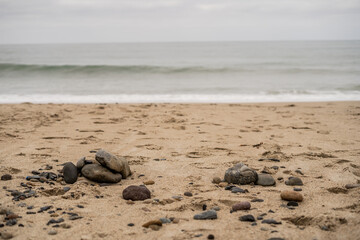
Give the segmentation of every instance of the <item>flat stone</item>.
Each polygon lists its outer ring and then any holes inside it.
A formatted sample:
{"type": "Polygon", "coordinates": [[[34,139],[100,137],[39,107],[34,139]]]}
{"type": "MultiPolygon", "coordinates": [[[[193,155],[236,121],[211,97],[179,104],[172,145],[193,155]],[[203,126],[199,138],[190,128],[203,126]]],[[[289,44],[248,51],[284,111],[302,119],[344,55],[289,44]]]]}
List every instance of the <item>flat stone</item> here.
{"type": "Polygon", "coordinates": [[[150,225],[149,228],[155,231],[156,231],[160,230],[161,226],[157,225],[150,225]]]}
{"type": "Polygon", "coordinates": [[[172,221],[168,218],[160,218],[160,221],[164,224],[171,223],[172,221]]]}
{"type": "Polygon", "coordinates": [[[347,189],[351,189],[360,187],[360,184],[346,184],[345,187],[347,189]]]}
{"type": "Polygon", "coordinates": [[[295,188],[297,187],[293,188],[294,191],[299,191],[297,192],[302,191],[302,188],[295,188]]]}
{"type": "Polygon", "coordinates": [[[194,215],[194,219],[197,220],[202,220],[217,219],[217,212],[213,210],[208,210],[210,211],[203,212],[199,214],[194,215]]]}
{"type": "Polygon", "coordinates": [[[147,180],[149,181],[144,181],[143,184],[146,185],[152,185],[156,183],[152,180],[147,180]]]}
{"type": "Polygon", "coordinates": [[[97,164],[87,164],[82,168],[81,172],[83,176],[93,181],[103,183],[117,183],[121,181],[122,177],[123,176],[119,173],[114,173],[102,166],[97,164]]]}
{"type": "Polygon", "coordinates": [[[72,163],[70,162],[66,162],[64,166],[62,172],[63,170],[64,180],[65,182],[69,184],[72,184],[76,182],[78,177],[78,170],[76,166],[72,163]]]}
{"type": "Polygon", "coordinates": [[[163,223],[162,222],[160,219],[155,219],[157,220],[153,220],[149,221],[142,225],[142,227],[149,228],[149,226],[154,225],[162,226],[163,223]]]}
{"type": "Polygon", "coordinates": [[[255,219],[253,215],[246,215],[239,217],[239,220],[242,221],[251,222],[255,222],[255,219]]]}
{"type": "Polygon", "coordinates": [[[184,195],[190,197],[194,195],[190,192],[185,192],[184,195]]]}
{"type": "Polygon", "coordinates": [[[231,190],[232,193],[245,193],[246,191],[245,190],[238,187],[233,187],[231,190]]]}
{"type": "Polygon", "coordinates": [[[291,186],[302,186],[303,184],[302,180],[300,178],[296,177],[290,177],[286,182],[285,180],[285,184],[291,186]]]}
{"type": "Polygon", "coordinates": [[[133,185],[128,187],[123,190],[123,197],[125,200],[140,201],[151,198],[151,194],[148,188],[145,188],[147,187],[142,185],[138,186],[135,186],[133,185]]]}
{"type": "Polygon", "coordinates": [[[270,224],[282,224],[281,221],[279,222],[273,219],[266,219],[261,221],[263,222],[261,223],[270,224]]]}
{"type": "Polygon", "coordinates": [[[104,150],[98,150],[95,156],[95,159],[102,165],[108,168],[121,174],[124,179],[131,175],[131,173],[129,165],[127,160],[123,157],[118,157],[104,150]]]}
{"type": "Polygon", "coordinates": [[[51,230],[47,233],[50,235],[56,235],[57,233],[57,231],[55,230],[51,230]]]}
{"type": "Polygon", "coordinates": [[[227,170],[226,170],[224,178],[226,182],[231,183],[244,185],[245,184],[255,183],[257,180],[257,173],[253,170],[249,168],[245,165],[241,163],[239,163],[232,167],[227,170]]]}
{"type": "Polygon", "coordinates": [[[77,162],[76,166],[80,172],[82,168],[87,164],[92,164],[93,162],[89,160],[88,159],[87,161],[85,157],[80,158],[77,162]]]}
{"type": "Polygon", "coordinates": [[[251,202],[264,202],[264,200],[263,199],[255,198],[257,199],[252,199],[251,202]]]}
{"type": "Polygon", "coordinates": [[[281,195],[280,195],[283,200],[292,201],[300,202],[303,201],[303,195],[298,192],[286,190],[281,192],[281,195]]]}
{"type": "Polygon", "coordinates": [[[245,210],[249,210],[251,207],[251,206],[250,202],[244,201],[245,202],[240,202],[233,205],[232,208],[233,211],[245,210]]]}
{"type": "Polygon", "coordinates": [[[258,174],[258,178],[256,182],[257,185],[266,186],[272,186],[276,184],[276,183],[273,177],[269,174],[258,174]]]}

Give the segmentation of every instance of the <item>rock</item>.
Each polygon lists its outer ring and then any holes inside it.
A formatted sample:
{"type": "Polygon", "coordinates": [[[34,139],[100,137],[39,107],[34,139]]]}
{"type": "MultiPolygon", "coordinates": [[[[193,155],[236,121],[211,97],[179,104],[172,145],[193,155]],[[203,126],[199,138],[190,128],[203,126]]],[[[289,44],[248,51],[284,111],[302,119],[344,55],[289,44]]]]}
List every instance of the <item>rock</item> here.
{"type": "Polygon", "coordinates": [[[232,208],[233,211],[245,210],[249,210],[251,207],[251,206],[250,202],[244,201],[245,202],[240,202],[233,205],[232,208]]]}
{"type": "Polygon", "coordinates": [[[56,224],[64,222],[64,219],[62,218],[58,218],[60,219],[55,220],[57,219],[50,219],[47,224],[48,225],[52,224],[56,224]]]}
{"type": "Polygon", "coordinates": [[[122,177],[123,176],[119,173],[114,173],[102,166],[97,164],[87,164],[82,168],[81,173],[87,178],[93,181],[103,183],[117,183],[121,181],[122,177]]]}
{"type": "Polygon", "coordinates": [[[299,204],[295,201],[289,201],[287,204],[287,206],[298,206],[299,204]]]}
{"type": "Polygon", "coordinates": [[[176,224],[180,222],[180,219],[179,218],[175,218],[171,221],[176,224]]]}
{"type": "Polygon", "coordinates": [[[85,157],[80,158],[77,162],[76,167],[77,167],[80,172],[82,168],[87,164],[92,164],[93,162],[89,160],[86,160],[85,157]]]}
{"type": "Polygon", "coordinates": [[[257,185],[266,186],[272,186],[276,184],[274,183],[276,183],[274,179],[271,175],[267,174],[258,174],[258,180],[256,182],[257,185]]]}
{"type": "Polygon", "coordinates": [[[207,238],[207,239],[211,239],[209,240],[214,239],[215,239],[215,236],[213,234],[209,234],[207,238]]]}
{"type": "Polygon", "coordinates": [[[72,184],[76,182],[78,177],[78,170],[76,166],[72,163],[70,162],[66,162],[64,166],[62,172],[63,170],[64,180],[65,182],[69,184],[72,184]]]}
{"type": "Polygon", "coordinates": [[[124,179],[128,177],[131,173],[129,165],[127,160],[123,157],[119,158],[112,154],[103,150],[98,150],[95,156],[95,159],[102,165],[108,168],[121,174],[124,179]]]}
{"type": "Polygon", "coordinates": [[[1,176],[1,180],[3,181],[7,181],[12,179],[12,175],[8,174],[5,174],[1,176]]]}
{"type": "Polygon", "coordinates": [[[212,183],[217,184],[219,184],[221,182],[221,178],[219,177],[214,177],[212,181],[212,183]]]}
{"type": "Polygon", "coordinates": [[[226,182],[220,182],[218,185],[221,187],[225,187],[229,184],[226,182]]]}
{"type": "Polygon", "coordinates": [[[302,189],[300,188],[296,188],[296,187],[292,189],[295,191],[302,191],[302,189]]]}
{"type": "Polygon", "coordinates": [[[132,227],[136,225],[134,223],[130,223],[126,225],[130,227],[132,227]]]}
{"type": "Polygon", "coordinates": [[[57,233],[57,231],[55,230],[51,230],[47,233],[50,235],[56,235],[57,233]]]}
{"type": "Polygon", "coordinates": [[[287,185],[294,186],[302,186],[303,184],[302,180],[300,178],[296,177],[290,177],[289,180],[285,181],[286,186],[287,185]]]}
{"type": "Polygon", "coordinates": [[[149,226],[154,225],[162,226],[162,221],[158,219],[154,220],[149,221],[142,225],[142,227],[149,228],[149,226]]]}
{"type": "Polygon", "coordinates": [[[217,219],[217,212],[212,210],[208,210],[210,211],[203,212],[199,214],[194,215],[194,219],[197,220],[204,220],[213,219],[217,219]]]}
{"type": "Polygon", "coordinates": [[[303,197],[302,194],[298,193],[299,192],[284,190],[286,191],[282,191],[280,196],[283,200],[292,201],[300,202],[303,201],[303,197]]]}
{"type": "Polygon", "coordinates": [[[17,220],[15,219],[11,219],[6,221],[6,226],[13,226],[17,224],[17,220]]]}
{"type": "Polygon", "coordinates": [[[224,178],[226,182],[231,183],[244,185],[245,184],[255,183],[257,180],[257,173],[253,170],[249,168],[245,165],[241,163],[237,164],[233,167],[226,170],[224,178]]]}
{"type": "Polygon", "coordinates": [[[152,185],[156,183],[152,180],[149,180],[147,181],[142,182],[145,184],[143,185],[152,185]]]}
{"type": "Polygon", "coordinates": [[[345,187],[347,189],[351,189],[360,187],[360,184],[346,184],[345,187]]]}
{"type": "Polygon", "coordinates": [[[214,207],[210,210],[218,211],[222,210],[219,208],[221,207],[216,206],[214,207]]]}
{"type": "Polygon", "coordinates": [[[241,221],[254,222],[255,222],[255,219],[253,215],[246,215],[239,217],[240,222],[241,221]]]}
{"type": "Polygon", "coordinates": [[[266,219],[262,221],[262,223],[269,224],[282,224],[282,223],[277,221],[273,219],[266,219]]]}
{"type": "Polygon", "coordinates": [[[207,209],[207,205],[205,204],[202,205],[202,210],[205,211],[207,209]]]}
{"type": "Polygon", "coordinates": [[[123,197],[125,200],[140,201],[151,198],[151,194],[149,190],[149,189],[142,185],[140,186],[135,186],[133,185],[128,187],[123,190],[123,197]]]}
{"type": "Polygon", "coordinates": [[[190,192],[185,192],[184,195],[190,197],[194,195],[190,192]]]}
{"type": "Polygon", "coordinates": [[[245,190],[238,187],[233,187],[232,189],[231,187],[231,192],[234,193],[245,193],[246,191],[245,190]]]}
{"type": "Polygon", "coordinates": [[[11,233],[3,232],[1,233],[0,234],[1,238],[4,239],[9,239],[13,238],[13,235],[11,233]]]}
{"type": "Polygon", "coordinates": [[[166,218],[160,218],[159,220],[164,224],[171,223],[172,221],[170,219],[166,218]]]}
{"type": "Polygon", "coordinates": [[[158,231],[161,227],[162,226],[156,225],[150,225],[149,228],[155,231],[158,231]]]}
{"type": "Polygon", "coordinates": [[[264,202],[264,200],[263,199],[255,198],[256,199],[252,199],[251,202],[264,202]]]}

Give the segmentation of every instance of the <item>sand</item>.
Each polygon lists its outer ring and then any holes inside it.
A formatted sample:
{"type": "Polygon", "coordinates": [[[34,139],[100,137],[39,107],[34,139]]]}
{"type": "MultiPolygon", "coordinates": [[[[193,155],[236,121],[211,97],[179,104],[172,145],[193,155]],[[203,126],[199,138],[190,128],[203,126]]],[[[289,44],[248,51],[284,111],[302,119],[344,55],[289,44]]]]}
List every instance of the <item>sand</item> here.
{"type": "MultiPolygon", "coordinates": [[[[360,188],[346,189],[344,185],[358,183],[360,179],[360,102],[331,102],[319,103],[217,104],[110,104],[83,105],[31,104],[0,105],[0,176],[10,173],[14,179],[0,182],[0,208],[9,210],[21,216],[17,222],[25,226],[7,226],[0,228],[1,233],[11,233],[15,239],[190,239],[202,234],[198,239],[206,239],[210,233],[217,239],[267,239],[273,237],[289,239],[360,239],[360,188]],[[55,173],[62,169],[61,164],[69,161],[75,163],[83,156],[90,160],[94,160],[96,150],[101,148],[119,156],[126,156],[133,173],[131,177],[111,186],[101,186],[82,177],[73,185],[57,182],[53,185],[37,182],[32,183],[38,196],[19,201],[11,201],[12,197],[7,190],[25,190],[20,185],[31,172],[51,165],[55,173]],[[266,187],[254,185],[242,185],[250,192],[234,194],[211,182],[214,176],[223,177],[226,170],[239,161],[258,171],[269,170],[276,181],[276,186],[266,187]],[[283,182],[290,176],[300,177],[304,183],[301,193],[305,200],[292,210],[280,205],[287,203],[280,198],[280,191],[294,189],[283,182]],[[148,180],[153,180],[155,184],[147,186],[152,194],[152,199],[159,199],[159,203],[150,201],[128,202],[122,198],[122,192],[128,185],[139,185],[148,180]],[[256,217],[264,213],[268,214],[263,219],[271,218],[283,223],[279,225],[262,224],[260,220],[255,227],[248,222],[240,222],[238,217],[250,213],[256,217]],[[174,217],[180,219],[179,223],[165,224],[157,231],[141,227],[144,223],[161,217],[174,217]],[[201,211],[205,203],[209,209],[215,206],[221,207],[216,220],[194,220],[193,216],[201,211]],[[249,201],[257,197],[265,202],[251,202],[251,210],[230,213],[231,206],[240,201],[249,201]],[[46,223],[52,218],[56,219],[64,217],[64,223],[71,225],[69,229],[49,227],[46,223]],[[58,217],[52,217],[46,212],[27,215],[26,211],[36,211],[47,205],[52,205],[58,217]],[[67,186],[72,189],[62,195],[45,194],[41,189],[63,188],[67,186]],[[82,219],[70,220],[68,214],[62,212],[76,212],[82,219]],[[257,161],[265,157],[277,157],[281,162],[257,161]],[[49,230],[57,230],[57,235],[48,235],[49,230]],[[182,196],[182,201],[174,200],[172,196],[182,196]],[[184,196],[186,191],[193,193],[192,197],[184,196]],[[279,166],[279,170],[269,169],[273,166],[279,166]],[[28,210],[26,206],[34,206],[34,210],[28,210]],[[127,223],[134,223],[130,228],[127,223]],[[285,180],[277,180],[281,176],[285,180]]],[[[5,215],[0,215],[1,222],[5,215]]]]}

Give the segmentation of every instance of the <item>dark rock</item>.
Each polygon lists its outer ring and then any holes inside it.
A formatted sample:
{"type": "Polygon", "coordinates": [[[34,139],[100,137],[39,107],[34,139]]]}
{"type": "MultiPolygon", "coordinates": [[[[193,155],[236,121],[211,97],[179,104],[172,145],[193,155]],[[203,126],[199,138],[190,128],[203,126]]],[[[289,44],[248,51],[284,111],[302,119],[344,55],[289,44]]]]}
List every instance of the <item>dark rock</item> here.
{"type": "Polygon", "coordinates": [[[12,175],[8,174],[5,174],[1,176],[1,180],[3,181],[7,181],[12,179],[12,175]]]}
{"type": "Polygon", "coordinates": [[[171,223],[172,221],[170,219],[166,218],[160,218],[159,220],[164,224],[171,223]]]}
{"type": "Polygon", "coordinates": [[[132,227],[136,224],[132,223],[127,224],[128,226],[132,227]]]}
{"type": "Polygon", "coordinates": [[[263,220],[263,216],[259,216],[258,215],[257,220],[263,220]]]}
{"type": "Polygon", "coordinates": [[[197,234],[193,236],[197,238],[203,236],[203,234],[197,234]]]}
{"type": "Polygon", "coordinates": [[[31,214],[36,214],[36,212],[28,211],[25,213],[30,215],[31,214]]]}
{"type": "Polygon", "coordinates": [[[66,162],[64,166],[62,171],[64,176],[64,181],[69,184],[72,184],[76,182],[78,177],[78,170],[76,166],[72,163],[70,162],[66,162]]]}
{"type": "Polygon", "coordinates": [[[11,219],[6,221],[6,226],[12,226],[17,224],[17,219],[11,219]]]}
{"type": "Polygon", "coordinates": [[[99,163],[107,168],[112,170],[121,174],[124,179],[131,175],[131,173],[129,165],[127,160],[123,157],[117,157],[114,155],[104,150],[98,150],[96,154],[95,158],[99,163]]]}
{"type": "Polygon", "coordinates": [[[250,202],[244,201],[245,202],[240,202],[233,205],[232,208],[233,211],[245,210],[249,210],[251,207],[251,206],[250,202]]]}
{"type": "Polygon", "coordinates": [[[208,239],[215,239],[215,236],[213,234],[209,234],[207,238],[208,239]]]}
{"type": "Polygon", "coordinates": [[[298,206],[299,204],[297,202],[293,201],[289,201],[287,204],[287,206],[298,206]]]}
{"type": "Polygon", "coordinates": [[[84,217],[78,216],[77,214],[75,215],[71,215],[69,218],[69,220],[77,220],[82,218],[84,217]]]}
{"type": "Polygon", "coordinates": [[[359,188],[360,186],[360,184],[346,184],[345,187],[347,189],[359,188]]]}
{"type": "Polygon", "coordinates": [[[4,224],[0,224],[0,228],[1,228],[5,226],[4,224]]]}
{"type": "Polygon", "coordinates": [[[301,172],[302,171],[298,169],[296,170],[295,171],[295,172],[301,175],[305,175],[301,172]]]}
{"type": "Polygon", "coordinates": [[[226,182],[231,183],[244,185],[245,184],[255,183],[257,180],[257,173],[253,170],[249,168],[245,165],[241,163],[237,164],[233,167],[226,170],[224,178],[226,182]]]}
{"type": "Polygon", "coordinates": [[[255,219],[253,215],[246,215],[239,217],[240,222],[241,221],[254,222],[255,222],[255,219]]]}
{"type": "Polygon", "coordinates": [[[292,189],[295,191],[302,191],[302,189],[300,188],[296,188],[296,187],[292,189]]]}
{"type": "Polygon", "coordinates": [[[303,184],[302,180],[300,178],[296,177],[291,177],[286,181],[285,182],[286,185],[295,186],[302,186],[303,184]]]}
{"type": "Polygon", "coordinates": [[[26,179],[27,180],[29,181],[33,179],[38,180],[41,178],[39,175],[34,175],[32,176],[27,176],[26,179]]]}
{"type": "Polygon", "coordinates": [[[230,186],[226,186],[225,189],[226,190],[230,190],[235,187],[237,186],[234,185],[228,185],[230,186]]]}
{"type": "Polygon", "coordinates": [[[277,221],[273,219],[266,219],[262,221],[262,223],[269,224],[282,224],[282,223],[277,221]]]}
{"type": "Polygon", "coordinates": [[[50,219],[47,224],[48,225],[53,224],[57,224],[65,221],[64,220],[63,218],[58,218],[60,219],[55,220],[57,219],[50,219]]]}
{"type": "Polygon", "coordinates": [[[207,205],[205,204],[202,205],[202,210],[205,211],[207,209],[207,205]]]}
{"type": "Polygon", "coordinates": [[[34,169],[31,173],[34,175],[40,175],[40,172],[35,170],[34,169]]]}
{"type": "Polygon", "coordinates": [[[251,202],[264,202],[264,200],[262,199],[255,198],[257,199],[252,199],[251,202]]]}
{"type": "Polygon", "coordinates": [[[128,187],[123,190],[123,198],[126,200],[131,200],[136,201],[140,200],[140,201],[151,198],[151,194],[149,190],[146,186],[141,185],[139,186],[135,186],[133,185],[128,187]]]}
{"type": "Polygon", "coordinates": [[[194,215],[194,219],[197,220],[204,220],[213,219],[217,219],[217,212],[212,210],[208,210],[210,211],[203,212],[199,214],[194,215]]]}
{"type": "Polygon", "coordinates": [[[39,212],[43,212],[48,210],[53,207],[49,205],[50,206],[45,206],[40,208],[39,212]]]}
{"type": "Polygon", "coordinates": [[[233,187],[231,190],[232,193],[245,193],[246,191],[245,190],[238,187],[233,187]]]}
{"type": "Polygon", "coordinates": [[[257,226],[257,224],[258,223],[254,222],[250,225],[253,226],[257,226]]]}
{"type": "Polygon", "coordinates": [[[123,176],[119,173],[114,173],[102,166],[97,164],[87,164],[82,168],[81,172],[83,176],[93,181],[103,183],[117,183],[121,181],[122,177],[123,176]]]}
{"type": "Polygon", "coordinates": [[[276,183],[274,179],[271,175],[267,174],[258,174],[258,178],[256,182],[257,185],[266,186],[272,186],[276,184],[274,183],[276,183]]]}
{"type": "Polygon", "coordinates": [[[87,164],[92,164],[93,162],[89,160],[86,160],[85,157],[80,158],[77,162],[76,167],[77,167],[80,172],[82,168],[87,164]]]}
{"type": "Polygon", "coordinates": [[[184,195],[190,197],[194,195],[190,192],[185,192],[184,195]]]}
{"type": "Polygon", "coordinates": [[[64,187],[63,190],[65,192],[69,191],[71,188],[69,187],[64,187]]]}

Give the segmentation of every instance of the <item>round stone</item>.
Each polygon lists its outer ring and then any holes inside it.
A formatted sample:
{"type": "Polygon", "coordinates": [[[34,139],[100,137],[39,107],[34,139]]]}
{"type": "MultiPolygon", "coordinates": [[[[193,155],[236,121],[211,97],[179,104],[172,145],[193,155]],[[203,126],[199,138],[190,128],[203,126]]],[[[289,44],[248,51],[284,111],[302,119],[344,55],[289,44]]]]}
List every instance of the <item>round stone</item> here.
{"type": "Polygon", "coordinates": [[[62,172],[63,170],[64,180],[65,182],[69,184],[72,184],[76,182],[78,177],[78,170],[76,166],[72,163],[70,162],[66,162],[64,166],[62,172]]]}
{"type": "Polygon", "coordinates": [[[300,202],[303,201],[303,196],[299,192],[284,190],[286,191],[282,191],[280,196],[283,200],[292,201],[300,202]]]}
{"type": "Polygon", "coordinates": [[[219,177],[214,177],[212,181],[212,183],[217,184],[219,184],[221,182],[221,178],[219,177]]]}
{"type": "Polygon", "coordinates": [[[151,194],[148,188],[145,188],[147,187],[142,185],[140,186],[135,186],[133,185],[128,187],[123,190],[123,197],[125,200],[140,201],[151,198],[151,194]]]}
{"type": "Polygon", "coordinates": [[[269,174],[258,174],[258,178],[256,183],[257,185],[266,186],[271,186],[275,185],[275,181],[273,177],[269,174]]]}
{"type": "Polygon", "coordinates": [[[296,177],[290,177],[286,182],[285,180],[285,184],[291,186],[302,186],[303,184],[302,180],[300,178],[296,177]]]}
{"type": "Polygon", "coordinates": [[[251,207],[251,206],[250,202],[244,201],[245,202],[240,202],[233,205],[232,208],[233,211],[245,210],[249,210],[251,207]]]}

